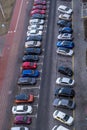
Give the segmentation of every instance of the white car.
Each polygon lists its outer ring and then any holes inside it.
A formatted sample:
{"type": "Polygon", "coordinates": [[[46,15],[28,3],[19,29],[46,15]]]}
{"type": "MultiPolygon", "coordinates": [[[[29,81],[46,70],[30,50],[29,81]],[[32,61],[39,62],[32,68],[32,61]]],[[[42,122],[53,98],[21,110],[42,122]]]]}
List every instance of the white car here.
{"type": "Polygon", "coordinates": [[[43,25],[45,21],[41,19],[32,19],[29,21],[30,25],[35,25],[36,24],[43,25]]]}
{"type": "Polygon", "coordinates": [[[71,11],[73,10],[67,7],[68,6],[61,5],[58,7],[58,11],[64,13],[68,14],[72,14],[73,11],[71,11]]]}
{"type": "Polygon", "coordinates": [[[66,33],[62,33],[64,34],[59,34],[57,38],[59,39],[57,40],[73,40],[73,38],[72,34],[66,33]]]}
{"type": "Polygon", "coordinates": [[[31,114],[32,112],[32,107],[29,105],[15,105],[17,106],[13,106],[12,109],[12,113],[15,114],[31,114]]]}
{"type": "Polygon", "coordinates": [[[59,126],[55,125],[52,129],[53,130],[70,130],[61,125],[59,126]]]}
{"type": "Polygon", "coordinates": [[[59,17],[59,19],[64,20],[71,21],[72,20],[71,15],[67,14],[60,14],[59,17]]]}
{"type": "Polygon", "coordinates": [[[41,31],[39,30],[43,30],[44,26],[43,28],[43,25],[30,25],[32,26],[28,26],[28,29],[29,31],[35,29],[41,31]]]}
{"type": "Polygon", "coordinates": [[[72,56],[73,54],[73,50],[71,49],[66,48],[62,47],[58,47],[56,51],[57,53],[58,54],[68,56],[72,56]]]}
{"type": "Polygon", "coordinates": [[[29,130],[29,128],[22,126],[14,126],[16,127],[11,127],[11,130],[29,130]]]}
{"type": "Polygon", "coordinates": [[[35,36],[39,35],[42,36],[43,31],[33,30],[29,30],[31,31],[27,31],[27,36],[35,36]]]}
{"type": "Polygon", "coordinates": [[[65,124],[69,125],[70,126],[71,126],[74,120],[72,116],[70,116],[63,112],[58,110],[55,110],[53,114],[53,118],[62,122],[65,124]]]}
{"type": "Polygon", "coordinates": [[[39,41],[29,41],[25,42],[25,48],[32,47],[40,47],[41,46],[41,42],[39,41]]]}
{"type": "Polygon", "coordinates": [[[70,86],[74,85],[75,81],[73,79],[66,77],[62,77],[64,78],[59,77],[58,79],[57,77],[56,84],[63,85],[70,86]]]}

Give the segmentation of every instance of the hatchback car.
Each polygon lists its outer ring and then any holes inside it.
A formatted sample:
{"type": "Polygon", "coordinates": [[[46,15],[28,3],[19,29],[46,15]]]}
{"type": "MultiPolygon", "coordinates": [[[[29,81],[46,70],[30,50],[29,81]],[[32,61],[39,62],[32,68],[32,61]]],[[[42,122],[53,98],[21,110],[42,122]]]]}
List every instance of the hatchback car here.
{"type": "Polygon", "coordinates": [[[61,125],[58,126],[56,125],[51,129],[54,130],[71,130],[69,129],[68,129],[65,127],[61,125]]]}
{"type": "Polygon", "coordinates": [[[69,97],[73,98],[75,95],[75,91],[73,89],[66,87],[62,87],[60,88],[56,88],[54,93],[57,98],[59,96],[64,97],[69,97]]]}
{"type": "Polygon", "coordinates": [[[57,25],[61,26],[62,27],[72,27],[72,23],[68,21],[64,20],[58,20],[57,25]]]}
{"type": "Polygon", "coordinates": [[[56,44],[57,47],[63,47],[71,49],[75,48],[74,47],[74,42],[70,41],[58,41],[56,44]]]}
{"type": "Polygon", "coordinates": [[[22,93],[15,96],[15,103],[19,104],[20,103],[32,103],[34,100],[34,95],[32,94],[26,95],[28,94],[22,93]]]}
{"type": "Polygon", "coordinates": [[[17,124],[15,125],[20,124],[27,124],[27,125],[31,124],[32,120],[32,118],[26,115],[17,115],[19,116],[15,116],[14,120],[14,124],[17,124]]]}
{"type": "Polygon", "coordinates": [[[38,70],[33,70],[29,69],[31,70],[23,70],[21,76],[24,77],[38,77],[40,74],[38,70]]]}
{"type": "Polygon", "coordinates": [[[31,114],[33,109],[32,108],[30,105],[15,105],[17,106],[13,106],[12,109],[12,113],[15,114],[31,114]]]}
{"type": "Polygon", "coordinates": [[[26,55],[32,54],[36,55],[40,55],[41,53],[41,48],[25,48],[24,53],[26,55]]]}
{"type": "Polygon", "coordinates": [[[72,109],[71,110],[75,108],[75,102],[69,99],[64,99],[66,98],[60,99],[61,98],[56,98],[55,100],[54,98],[53,105],[55,107],[60,107],[68,109],[72,109]]]}
{"type": "Polygon", "coordinates": [[[72,34],[66,33],[62,33],[64,34],[59,34],[57,38],[59,39],[57,40],[73,40],[73,38],[72,34]]]}
{"type": "Polygon", "coordinates": [[[39,57],[36,55],[24,55],[22,59],[23,62],[28,62],[26,61],[35,62],[39,60],[39,57]]]}
{"type": "Polygon", "coordinates": [[[35,36],[29,36],[27,37],[25,42],[32,41],[42,41],[42,35],[37,35],[35,36]]]}
{"type": "Polygon", "coordinates": [[[73,86],[75,82],[73,79],[66,77],[60,77],[56,79],[56,84],[69,86],[73,86]]]}
{"type": "Polygon", "coordinates": [[[33,85],[37,83],[37,82],[35,78],[27,77],[20,77],[18,80],[17,84],[20,85],[33,85]]]}
{"type": "Polygon", "coordinates": [[[32,10],[41,9],[42,10],[46,10],[48,8],[44,5],[35,5],[37,6],[33,6],[32,10]]]}
{"type": "Polygon", "coordinates": [[[59,33],[72,33],[73,32],[72,28],[68,27],[64,27],[59,29],[59,33]]]}
{"type": "Polygon", "coordinates": [[[43,14],[35,13],[37,14],[33,14],[31,17],[31,19],[41,19],[45,20],[46,16],[47,15],[43,14]]]}
{"type": "Polygon", "coordinates": [[[70,116],[63,112],[58,110],[55,110],[53,114],[53,118],[60,121],[65,124],[71,126],[72,125],[74,120],[72,116],[70,116]]]}
{"type": "Polygon", "coordinates": [[[39,31],[43,31],[44,26],[43,25],[39,25],[35,24],[35,25],[28,26],[28,30],[30,31],[35,29],[35,30],[39,31]]]}
{"type": "Polygon", "coordinates": [[[37,13],[40,14],[45,14],[47,12],[45,10],[41,10],[37,9],[32,11],[31,11],[30,15],[32,16],[32,15],[37,13]]]}
{"type": "Polygon", "coordinates": [[[39,41],[27,41],[29,42],[25,42],[25,48],[27,48],[32,47],[30,48],[37,47],[41,47],[41,42],[39,41]]]}
{"type": "Polygon", "coordinates": [[[71,14],[72,14],[73,11],[71,11],[73,10],[64,5],[60,5],[58,8],[58,11],[62,13],[71,14]]]}
{"type": "Polygon", "coordinates": [[[35,25],[35,24],[39,25],[43,25],[45,21],[41,19],[32,19],[29,21],[30,25],[35,25]]]}
{"type": "Polygon", "coordinates": [[[26,34],[28,35],[26,36],[42,36],[43,31],[39,30],[41,31],[35,29],[29,30],[31,31],[28,30],[26,34]]]}
{"type": "Polygon", "coordinates": [[[58,67],[58,72],[62,73],[63,74],[71,77],[73,74],[72,70],[68,67],[63,66],[59,66],[61,67],[58,67]]]}
{"type": "Polygon", "coordinates": [[[72,56],[73,55],[73,51],[74,50],[63,47],[58,47],[56,51],[57,53],[58,54],[68,56],[72,56]]]}
{"type": "Polygon", "coordinates": [[[10,128],[12,129],[10,130],[31,130],[29,128],[22,126],[15,126],[10,128]]]}
{"type": "Polygon", "coordinates": [[[70,21],[72,20],[72,19],[71,15],[67,14],[60,14],[59,17],[59,19],[70,21]]]}
{"type": "Polygon", "coordinates": [[[36,69],[37,67],[37,63],[31,62],[26,62],[22,63],[22,70],[25,69],[36,69]]]}

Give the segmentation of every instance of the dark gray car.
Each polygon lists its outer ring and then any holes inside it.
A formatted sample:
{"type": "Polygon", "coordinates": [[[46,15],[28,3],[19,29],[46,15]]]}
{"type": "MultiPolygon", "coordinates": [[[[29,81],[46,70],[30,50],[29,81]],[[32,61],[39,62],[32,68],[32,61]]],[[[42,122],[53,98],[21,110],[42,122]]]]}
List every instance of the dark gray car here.
{"type": "Polygon", "coordinates": [[[25,77],[20,77],[18,80],[18,85],[32,85],[36,84],[36,79],[35,78],[25,77]]]}

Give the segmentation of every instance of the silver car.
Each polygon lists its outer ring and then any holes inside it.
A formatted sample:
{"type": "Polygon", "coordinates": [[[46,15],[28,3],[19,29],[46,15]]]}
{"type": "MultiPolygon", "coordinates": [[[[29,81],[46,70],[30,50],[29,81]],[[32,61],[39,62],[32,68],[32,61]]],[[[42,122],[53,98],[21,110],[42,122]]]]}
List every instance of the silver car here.
{"type": "Polygon", "coordinates": [[[66,33],[62,33],[64,34],[59,34],[57,38],[59,39],[57,40],[73,40],[73,38],[72,34],[66,33]]]}

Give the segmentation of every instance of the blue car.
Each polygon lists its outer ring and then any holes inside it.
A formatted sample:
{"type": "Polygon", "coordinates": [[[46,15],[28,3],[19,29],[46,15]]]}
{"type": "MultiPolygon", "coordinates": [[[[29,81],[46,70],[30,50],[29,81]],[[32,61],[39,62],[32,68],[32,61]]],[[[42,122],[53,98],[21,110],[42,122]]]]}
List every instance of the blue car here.
{"type": "Polygon", "coordinates": [[[57,25],[58,25],[62,27],[71,27],[72,25],[72,23],[68,21],[64,20],[58,20],[57,25]]]}
{"type": "Polygon", "coordinates": [[[56,44],[57,47],[62,47],[71,49],[74,48],[74,43],[71,41],[58,41],[56,44]]]}
{"type": "Polygon", "coordinates": [[[45,17],[46,19],[45,14],[40,14],[36,13],[38,14],[33,14],[31,18],[32,19],[45,19],[45,17]]]}
{"type": "Polygon", "coordinates": [[[37,55],[41,54],[41,48],[26,48],[24,51],[25,56],[26,55],[33,54],[37,55]]]}
{"type": "Polygon", "coordinates": [[[29,36],[27,37],[25,42],[30,41],[42,41],[42,36],[40,35],[36,36],[29,36]]]}
{"type": "Polygon", "coordinates": [[[73,32],[72,28],[68,27],[64,27],[59,29],[59,33],[72,33],[73,32]]]}
{"type": "Polygon", "coordinates": [[[23,70],[22,73],[22,77],[38,77],[40,74],[38,70],[32,70],[28,69],[30,70],[23,70]]]}

